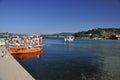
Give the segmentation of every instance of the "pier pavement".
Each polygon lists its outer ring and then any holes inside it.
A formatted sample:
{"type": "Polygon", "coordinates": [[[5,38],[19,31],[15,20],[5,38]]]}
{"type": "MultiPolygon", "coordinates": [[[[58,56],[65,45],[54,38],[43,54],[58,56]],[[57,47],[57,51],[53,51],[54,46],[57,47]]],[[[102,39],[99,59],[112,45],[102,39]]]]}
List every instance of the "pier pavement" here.
{"type": "Polygon", "coordinates": [[[0,45],[0,80],[35,80],[22,66],[18,63],[8,51],[4,46],[1,47],[0,45]]]}

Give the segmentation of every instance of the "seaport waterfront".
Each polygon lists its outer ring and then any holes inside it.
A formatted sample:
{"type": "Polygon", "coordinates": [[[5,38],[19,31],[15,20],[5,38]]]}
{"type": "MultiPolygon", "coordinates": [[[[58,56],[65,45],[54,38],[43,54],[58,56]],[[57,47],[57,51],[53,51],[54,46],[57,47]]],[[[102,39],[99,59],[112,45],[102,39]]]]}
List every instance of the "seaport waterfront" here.
{"type": "MultiPolygon", "coordinates": [[[[77,38],[72,42],[64,42],[64,39],[62,38],[43,38],[43,48],[42,52],[40,56],[38,55],[25,59],[16,59],[36,80],[120,80],[120,41],[118,40],[101,40],[83,39],[77,38]]],[[[22,57],[24,57],[23,54],[22,57]]]]}

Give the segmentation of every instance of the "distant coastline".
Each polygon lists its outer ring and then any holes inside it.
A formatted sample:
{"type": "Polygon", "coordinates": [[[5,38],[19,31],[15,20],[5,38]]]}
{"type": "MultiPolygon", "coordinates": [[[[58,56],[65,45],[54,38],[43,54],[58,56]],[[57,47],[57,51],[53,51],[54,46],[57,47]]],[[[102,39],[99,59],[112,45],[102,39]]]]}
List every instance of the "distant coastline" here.
{"type": "MultiPolygon", "coordinates": [[[[84,38],[91,39],[89,38],[96,39],[116,39],[114,40],[120,39],[120,28],[95,28],[97,29],[93,29],[86,31],[82,31],[73,33],[67,32],[58,33],[52,34],[41,34],[38,36],[47,37],[60,38],[64,38],[66,36],[71,36],[71,35],[75,37],[84,38]]],[[[0,35],[1,39],[4,35],[4,37],[8,36],[6,37],[11,36],[22,36],[27,34],[15,34],[7,32],[4,32],[0,33],[0,35]]]]}

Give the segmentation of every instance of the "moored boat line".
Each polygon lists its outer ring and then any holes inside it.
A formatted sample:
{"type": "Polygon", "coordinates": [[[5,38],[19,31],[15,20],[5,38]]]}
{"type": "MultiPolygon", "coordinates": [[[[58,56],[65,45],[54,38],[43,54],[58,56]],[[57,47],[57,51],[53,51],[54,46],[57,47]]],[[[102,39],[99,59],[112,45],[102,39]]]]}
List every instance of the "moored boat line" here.
{"type": "Polygon", "coordinates": [[[42,37],[38,37],[38,35],[34,35],[32,36],[25,36],[21,37],[17,36],[16,38],[5,39],[5,42],[9,52],[12,54],[21,53],[28,53],[42,51],[42,37]]]}

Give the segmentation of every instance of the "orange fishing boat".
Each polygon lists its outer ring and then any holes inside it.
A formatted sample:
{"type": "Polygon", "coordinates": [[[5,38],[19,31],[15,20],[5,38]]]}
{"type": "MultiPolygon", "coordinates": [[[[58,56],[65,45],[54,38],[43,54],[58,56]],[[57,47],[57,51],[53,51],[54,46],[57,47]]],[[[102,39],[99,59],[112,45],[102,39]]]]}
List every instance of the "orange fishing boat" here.
{"type": "Polygon", "coordinates": [[[32,38],[30,37],[31,38],[27,37],[23,37],[23,39],[19,38],[18,38],[14,40],[12,40],[12,43],[15,43],[13,44],[8,45],[8,50],[11,54],[22,53],[30,53],[37,52],[41,52],[43,47],[42,44],[42,37],[38,37],[38,35],[34,35],[32,38]],[[16,41],[15,42],[15,40],[16,40],[16,41]]]}
{"type": "Polygon", "coordinates": [[[41,52],[42,50],[42,45],[41,45],[38,47],[26,48],[21,48],[23,47],[18,48],[9,46],[8,49],[8,50],[11,54],[22,53],[28,53],[37,52],[41,52]]]}

